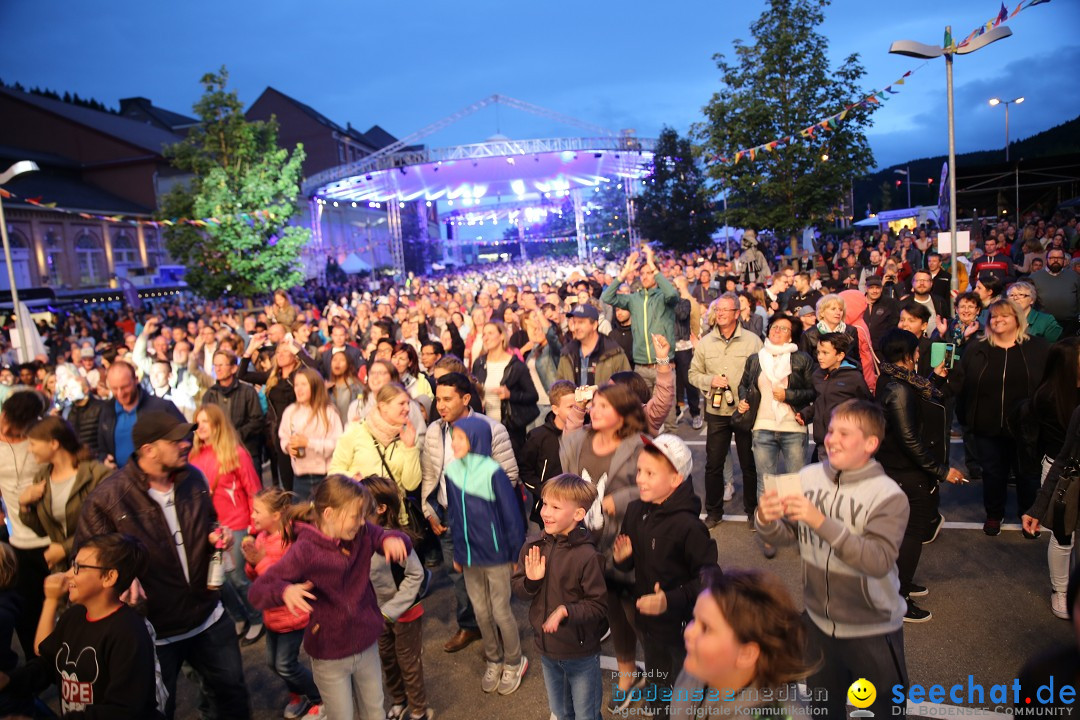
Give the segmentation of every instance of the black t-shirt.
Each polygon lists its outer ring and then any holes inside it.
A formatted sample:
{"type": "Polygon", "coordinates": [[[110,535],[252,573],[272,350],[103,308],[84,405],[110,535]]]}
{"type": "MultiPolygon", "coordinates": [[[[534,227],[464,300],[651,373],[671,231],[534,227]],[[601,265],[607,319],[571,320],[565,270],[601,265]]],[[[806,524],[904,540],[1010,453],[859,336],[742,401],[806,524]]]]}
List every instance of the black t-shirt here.
{"type": "Polygon", "coordinates": [[[124,605],[111,614],[97,620],[88,620],[84,606],[74,605],[61,616],[54,631],[39,646],[39,655],[25,669],[41,680],[49,677],[60,686],[61,716],[82,718],[137,719],[160,717],[156,705],[155,649],[144,619],[133,609],[124,605]]]}

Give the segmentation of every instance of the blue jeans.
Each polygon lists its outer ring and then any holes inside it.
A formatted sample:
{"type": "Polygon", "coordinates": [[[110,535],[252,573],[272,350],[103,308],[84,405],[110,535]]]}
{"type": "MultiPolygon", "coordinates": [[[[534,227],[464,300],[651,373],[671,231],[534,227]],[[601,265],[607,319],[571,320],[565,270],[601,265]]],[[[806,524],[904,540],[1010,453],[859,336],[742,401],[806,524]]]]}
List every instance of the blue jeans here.
{"type": "Polygon", "coordinates": [[[596,720],[601,717],[601,710],[603,695],[603,682],[599,654],[580,658],[565,660],[557,660],[542,656],[541,661],[550,710],[558,720],[596,720]]]}
{"type": "Polygon", "coordinates": [[[295,495],[295,502],[300,503],[304,503],[309,502],[314,488],[317,485],[325,478],[325,475],[296,475],[293,480],[293,486],[292,490],[295,495]]]}
{"type": "Polygon", "coordinates": [[[759,499],[764,490],[764,474],[777,474],[780,456],[784,458],[785,473],[798,473],[806,463],[806,453],[808,446],[808,434],[804,431],[800,433],[765,430],[754,430],[752,434],[753,438],[753,455],[758,474],[761,479],[757,487],[757,495],[759,499]]]}
{"type": "Polygon", "coordinates": [[[246,622],[250,625],[262,624],[262,613],[253,607],[248,600],[248,590],[251,581],[247,576],[244,569],[246,563],[242,551],[242,541],[249,534],[244,530],[232,530],[234,541],[230,551],[235,568],[226,574],[227,583],[222,589],[222,601],[228,613],[235,622],[246,622]]]}
{"type": "Polygon", "coordinates": [[[353,720],[358,714],[362,720],[382,720],[385,716],[381,665],[376,642],[360,653],[340,659],[328,660],[312,659],[312,671],[323,700],[323,711],[327,720],[353,720]]]}
{"type": "MultiPolygon", "coordinates": [[[[477,632],[479,629],[466,587],[463,574],[454,570],[453,563],[453,544],[451,531],[448,526],[444,533],[438,537],[442,553],[444,567],[453,586],[454,595],[457,602],[457,619],[459,629],[477,632]]],[[[445,526],[445,510],[441,521],[445,526]]]]}
{"type": "Polygon", "coordinates": [[[267,664],[285,683],[289,691],[298,695],[305,696],[314,704],[321,704],[321,697],[313,679],[312,673],[299,660],[299,652],[305,631],[301,629],[285,633],[279,633],[268,630],[266,634],[267,664]]]}
{"type": "Polygon", "coordinates": [[[156,647],[163,682],[168,693],[165,713],[167,718],[173,718],[176,706],[176,684],[182,663],[187,662],[199,677],[202,690],[209,705],[208,717],[218,720],[243,720],[251,717],[247,686],[244,677],[238,639],[233,626],[226,613],[218,621],[199,634],[187,639],[156,647]]]}

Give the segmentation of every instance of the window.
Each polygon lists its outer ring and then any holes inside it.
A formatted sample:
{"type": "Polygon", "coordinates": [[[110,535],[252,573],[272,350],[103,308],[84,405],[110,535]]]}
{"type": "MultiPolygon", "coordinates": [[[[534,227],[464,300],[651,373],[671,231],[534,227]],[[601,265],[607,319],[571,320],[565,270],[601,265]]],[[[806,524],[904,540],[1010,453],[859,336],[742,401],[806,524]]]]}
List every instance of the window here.
{"type": "Polygon", "coordinates": [[[46,231],[45,238],[45,258],[46,266],[43,273],[50,287],[59,287],[63,285],[63,272],[62,268],[64,251],[63,245],[58,231],[51,228],[46,231]]]}
{"type": "Polygon", "coordinates": [[[106,259],[102,241],[87,230],[83,230],[80,235],[76,238],[75,245],[79,271],[79,281],[82,286],[91,286],[103,284],[106,279],[106,259]]]}
{"type": "Polygon", "coordinates": [[[115,266],[124,266],[129,267],[139,265],[138,253],[133,238],[125,232],[122,232],[113,238],[113,257],[115,266]]]}
{"type": "Polygon", "coordinates": [[[146,246],[148,270],[154,270],[163,264],[166,264],[166,254],[163,249],[161,239],[156,230],[152,228],[148,227],[144,229],[144,241],[146,246]]]}

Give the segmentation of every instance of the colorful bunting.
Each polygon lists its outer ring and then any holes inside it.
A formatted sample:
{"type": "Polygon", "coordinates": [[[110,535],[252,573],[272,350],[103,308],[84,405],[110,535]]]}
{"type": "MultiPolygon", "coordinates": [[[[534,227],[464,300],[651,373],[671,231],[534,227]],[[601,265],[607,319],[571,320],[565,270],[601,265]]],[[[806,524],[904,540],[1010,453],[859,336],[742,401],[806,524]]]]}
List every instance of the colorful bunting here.
{"type": "MultiPolygon", "coordinates": [[[[879,90],[875,90],[858,101],[845,106],[843,110],[816,122],[797,132],[798,137],[811,140],[816,139],[815,133],[818,128],[828,131],[834,130],[839,123],[845,120],[851,110],[860,107],[879,106],[901,92],[893,86],[904,86],[906,78],[928,63],[924,63],[918,67],[907,71],[898,79],[879,90]]],[[[977,28],[964,40],[955,46],[951,33],[947,29],[944,38],[943,47],[955,51],[956,47],[963,47],[979,36],[1014,17],[1021,11],[1037,5],[1046,3],[1051,0],[1022,0],[1010,15],[1003,1],[997,15],[985,24],[977,28]]],[[[755,160],[757,152],[761,150],[771,152],[781,145],[789,144],[794,137],[789,135],[754,147],[738,150],[732,155],[716,155],[705,158],[709,162],[719,162],[723,164],[737,164],[744,157],[748,156],[751,161],[755,160]]]]}

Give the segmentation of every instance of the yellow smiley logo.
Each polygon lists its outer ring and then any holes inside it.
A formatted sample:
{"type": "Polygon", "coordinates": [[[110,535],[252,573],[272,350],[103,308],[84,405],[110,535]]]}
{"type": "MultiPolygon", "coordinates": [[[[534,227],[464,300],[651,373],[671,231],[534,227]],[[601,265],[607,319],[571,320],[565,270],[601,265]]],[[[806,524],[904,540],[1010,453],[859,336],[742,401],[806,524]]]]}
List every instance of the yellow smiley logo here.
{"type": "Polygon", "coordinates": [[[860,678],[849,687],[848,694],[848,698],[851,704],[858,709],[864,709],[870,707],[874,702],[876,698],[876,688],[871,682],[864,678],[860,678]]]}

